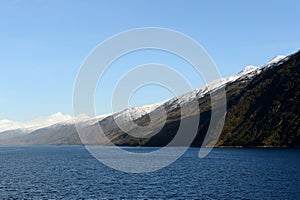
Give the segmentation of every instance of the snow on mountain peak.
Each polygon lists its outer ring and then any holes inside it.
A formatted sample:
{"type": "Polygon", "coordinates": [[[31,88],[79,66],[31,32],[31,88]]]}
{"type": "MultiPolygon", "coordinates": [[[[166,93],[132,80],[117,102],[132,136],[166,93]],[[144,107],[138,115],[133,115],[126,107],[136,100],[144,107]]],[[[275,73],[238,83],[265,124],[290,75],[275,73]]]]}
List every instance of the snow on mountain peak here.
{"type": "Polygon", "coordinates": [[[72,116],[68,115],[65,115],[60,112],[59,112],[49,116],[44,116],[33,120],[27,121],[23,121],[17,122],[19,121],[13,121],[5,119],[6,120],[0,120],[0,132],[16,129],[26,129],[35,130],[40,128],[45,127],[58,123],[66,121],[73,119],[72,116]]]}
{"type": "Polygon", "coordinates": [[[226,78],[221,78],[210,82],[206,84],[191,92],[181,96],[177,98],[179,103],[187,102],[194,98],[203,96],[209,92],[211,92],[223,87],[228,84],[238,80],[238,79],[249,78],[253,77],[261,72],[263,68],[267,68],[276,65],[280,64],[288,59],[288,58],[289,57],[280,55],[275,57],[271,60],[265,64],[260,66],[249,65],[247,66],[241,71],[237,74],[226,78]]]}
{"type": "Polygon", "coordinates": [[[240,73],[245,73],[253,71],[258,69],[259,67],[251,65],[249,65],[245,67],[240,73]]]}
{"type": "Polygon", "coordinates": [[[273,62],[271,63],[278,62],[283,59],[287,57],[288,56],[282,55],[277,55],[279,56],[275,56],[274,58],[269,61],[270,62],[268,63],[273,62]]]}
{"type": "Polygon", "coordinates": [[[49,116],[39,118],[36,120],[47,123],[48,122],[59,122],[68,120],[72,119],[72,116],[68,115],[64,115],[60,112],[58,112],[54,114],[49,116]]]}
{"type": "Polygon", "coordinates": [[[269,67],[275,64],[281,63],[281,62],[286,60],[288,57],[283,55],[280,55],[276,56],[268,62],[260,67],[264,68],[265,67],[269,67]]]}
{"type": "Polygon", "coordinates": [[[30,121],[21,122],[17,122],[9,120],[0,120],[0,132],[16,129],[20,129],[28,131],[32,131],[49,126],[60,123],[61,124],[71,124],[77,122],[81,122],[89,124],[94,123],[94,121],[101,120],[109,116],[115,115],[113,117],[119,118],[123,121],[127,121],[132,119],[136,119],[144,115],[153,111],[158,107],[165,104],[169,104],[177,102],[176,108],[180,103],[186,103],[196,98],[203,96],[209,92],[214,91],[230,83],[235,81],[244,79],[244,78],[248,79],[258,74],[265,68],[271,67],[280,64],[288,59],[289,57],[280,55],[275,57],[264,65],[258,66],[249,65],[245,67],[242,71],[235,75],[225,78],[221,78],[213,81],[202,86],[195,90],[180,96],[159,103],[148,105],[140,106],[129,108],[117,113],[111,113],[99,116],[93,117],[84,114],[73,117],[69,115],[65,115],[60,112],[58,112],[52,115],[38,118],[30,121]]]}
{"type": "Polygon", "coordinates": [[[272,66],[272,65],[281,63],[281,62],[286,60],[287,58],[288,57],[283,55],[279,55],[275,57],[266,63],[260,66],[249,65],[244,68],[243,70],[238,73],[239,74],[247,74],[253,71],[258,70],[261,68],[266,68],[272,66]]]}
{"type": "Polygon", "coordinates": [[[144,115],[153,111],[163,103],[161,102],[153,104],[146,105],[140,106],[139,106],[128,108],[120,112],[116,113],[115,118],[123,119],[121,120],[123,121],[128,121],[133,119],[137,119],[143,115],[144,115]]]}

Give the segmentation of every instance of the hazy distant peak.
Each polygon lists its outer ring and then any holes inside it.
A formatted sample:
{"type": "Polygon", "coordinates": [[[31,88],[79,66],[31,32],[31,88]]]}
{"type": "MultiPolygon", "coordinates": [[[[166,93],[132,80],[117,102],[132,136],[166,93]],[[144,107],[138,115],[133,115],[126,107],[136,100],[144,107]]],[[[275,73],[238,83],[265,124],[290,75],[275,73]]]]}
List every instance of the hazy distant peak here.
{"type": "Polygon", "coordinates": [[[58,123],[70,120],[72,119],[72,116],[68,115],[65,115],[60,112],[58,112],[54,114],[53,115],[40,117],[39,118],[27,121],[15,121],[4,119],[5,120],[0,120],[0,132],[7,131],[5,130],[24,129],[28,129],[33,130],[44,127],[52,125],[58,123]]]}

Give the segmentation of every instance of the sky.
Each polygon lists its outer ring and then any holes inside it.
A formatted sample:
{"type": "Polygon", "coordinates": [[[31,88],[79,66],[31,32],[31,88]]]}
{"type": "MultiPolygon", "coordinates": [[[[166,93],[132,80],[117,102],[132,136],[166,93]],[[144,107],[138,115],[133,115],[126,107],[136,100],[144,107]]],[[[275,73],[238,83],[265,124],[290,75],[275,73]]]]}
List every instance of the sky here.
{"type": "MultiPolygon", "coordinates": [[[[248,65],[262,65],[277,55],[288,55],[300,49],[300,14],[298,10],[300,2],[296,0],[275,1],[206,0],[191,0],[187,1],[169,0],[109,0],[105,1],[53,0],[1,0],[0,5],[0,101],[0,119],[6,119],[23,121],[60,112],[73,115],[72,97],[75,80],[81,65],[88,55],[97,45],[113,35],[130,29],[146,27],[159,27],[171,29],[184,33],[199,43],[208,53],[217,66],[223,78],[237,73],[248,65]]],[[[188,64],[173,55],[151,50],[136,53],[118,61],[103,78],[103,85],[98,86],[95,97],[96,115],[111,112],[109,96],[113,89],[114,81],[132,67],[143,63],[156,62],[168,64],[187,77],[195,89],[203,84],[203,80],[195,75],[188,64]]],[[[130,106],[147,104],[161,101],[174,95],[169,91],[156,85],[150,85],[144,87],[136,92],[129,101],[130,106]]]]}

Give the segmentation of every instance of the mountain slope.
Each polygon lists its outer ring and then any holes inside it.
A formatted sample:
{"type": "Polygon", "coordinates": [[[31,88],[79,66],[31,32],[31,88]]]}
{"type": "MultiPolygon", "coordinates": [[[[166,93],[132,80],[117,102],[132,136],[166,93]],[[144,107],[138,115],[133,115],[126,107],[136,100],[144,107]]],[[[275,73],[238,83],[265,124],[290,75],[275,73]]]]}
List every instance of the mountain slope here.
{"type": "MultiPolygon", "coordinates": [[[[299,65],[299,52],[288,57],[276,57],[270,62],[260,67],[248,67],[238,75],[230,77],[224,80],[223,84],[218,84],[215,90],[218,94],[218,88],[226,85],[228,111],[225,123],[220,139],[216,146],[265,146],[288,147],[298,147],[300,143],[299,138],[300,133],[299,126],[300,106],[298,101],[300,88],[299,65]]],[[[209,94],[203,92],[203,87],[172,101],[169,101],[164,104],[168,114],[168,119],[166,124],[162,130],[157,134],[149,139],[138,139],[126,134],[118,134],[118,137],[113,140],[115,144],[122,145],[164,146],[170,142],[174,137],[180,124],[180,108],[177,107],[178,103],[188,99],[187,104],[194,94],[197,99],[201,109],[200,113],[194,112],[190,112],[186,119],[200,115],[198,134],[191,146],[201,146],[209,125],[211,114],[210,99],[209,94]]],[[[142,118],[137,121],[141,124],[147,120],[142,118]]]]}
{"type": "Polygon", "coordinates": [[[263,72],[254,78],[241,92],[238,96],[231,101],[229,107],[225,125],[221,139],[218,144],[228,146],[280,146],[299,147],[300,143],[300,105],[299,101],[300,97],[300,52],[290,57],[287,61],[278,66],[274,67],[263,72]]]}
{"type": "MultiPolygon", "coordinates": [[[[116,145],[136,146],[164,146],[170,142],[175,136],[181,122],[181,118],[188,122],[195,123],[195,120],[200,116],[198,132],[191,146],[201,146],[210,122],[211,112],[210,97],[208,88],[212,90],[214,95],[218,97],[220,89],[225,87],[227,99],[227,114],[223,130],[217,146],[263,146],[296,147],[300,147],[300,125],[299,120],[300,79],[299,70],[300,52],[287,57],[281,56],[276,57],[271,61],[260,67],[248,66],[238,74],[227,78],[223,78],[212,82],[193,91],[183,95],[157,104],[126,109],[124,111],[103,116],[96,118],[84,118],[84,120],[80,120],[80,125],[86,134],[80,140],[74,124],[70,121],[68,123],[62,122],[49,126],[36,129],[25,134],[21,134],[16,137],[4,139],[0,137],[0,144],[11,145],[76,144],[82,144],[82,139],[85,144],[96,144],[107,145],[107,141],[103,137],[99,137],[98,129],[98,125],[100,125],[107,137],[116,145]],[[159,132],[155,134],[163,121],[163,116],[160,116],[159,109],[165,109],[167,113],[166,123],[159,132]],[[146,126],[150,124],[150,130],[142,132],[130,123],[130,116],[135,123],[141,126],[146,126]],[[192,100],[197,100],[200,108],[200,112],[194,109],[191,104],[192,100]],[[126,128],[126,132],[119,128],[114,119],[118,119],[122,126],[126,128]],[[187,111],[182,117],[180,105],[184,105],[187,111]],[[143,138],[132,136],[133,135],[145,136],[154,135],[147,138],[143,138]],[[153,117],[150,122],[149,113],[153,117]]],[[[188,130],[185,134],[191,134],[188,130]]],[[[186,145],[183,141],[181,145],[186,145]]]]}

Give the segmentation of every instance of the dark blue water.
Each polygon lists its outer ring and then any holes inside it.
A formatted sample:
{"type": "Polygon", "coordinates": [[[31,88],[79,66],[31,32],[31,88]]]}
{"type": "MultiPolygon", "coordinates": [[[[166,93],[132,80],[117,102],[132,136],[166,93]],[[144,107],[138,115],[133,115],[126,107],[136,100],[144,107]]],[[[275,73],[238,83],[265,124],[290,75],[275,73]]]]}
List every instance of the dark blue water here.
{"type": "Polygon", "coordinates": [[[89,199],[180,199],[194,199],[198,198],[211,199],[300,199],[300,150],[278,149],[214,149],[205,159],[197,159],[198,149],[192,148],[180,159],[168,167],[155,172],[143,174],[130,174],[116,171],[105,166],[92,157],[84,148],[79,146],[71,147],[0,147],[0,199],[10,198],[29,199],[76,199],[80,198],[89,199]]]}

